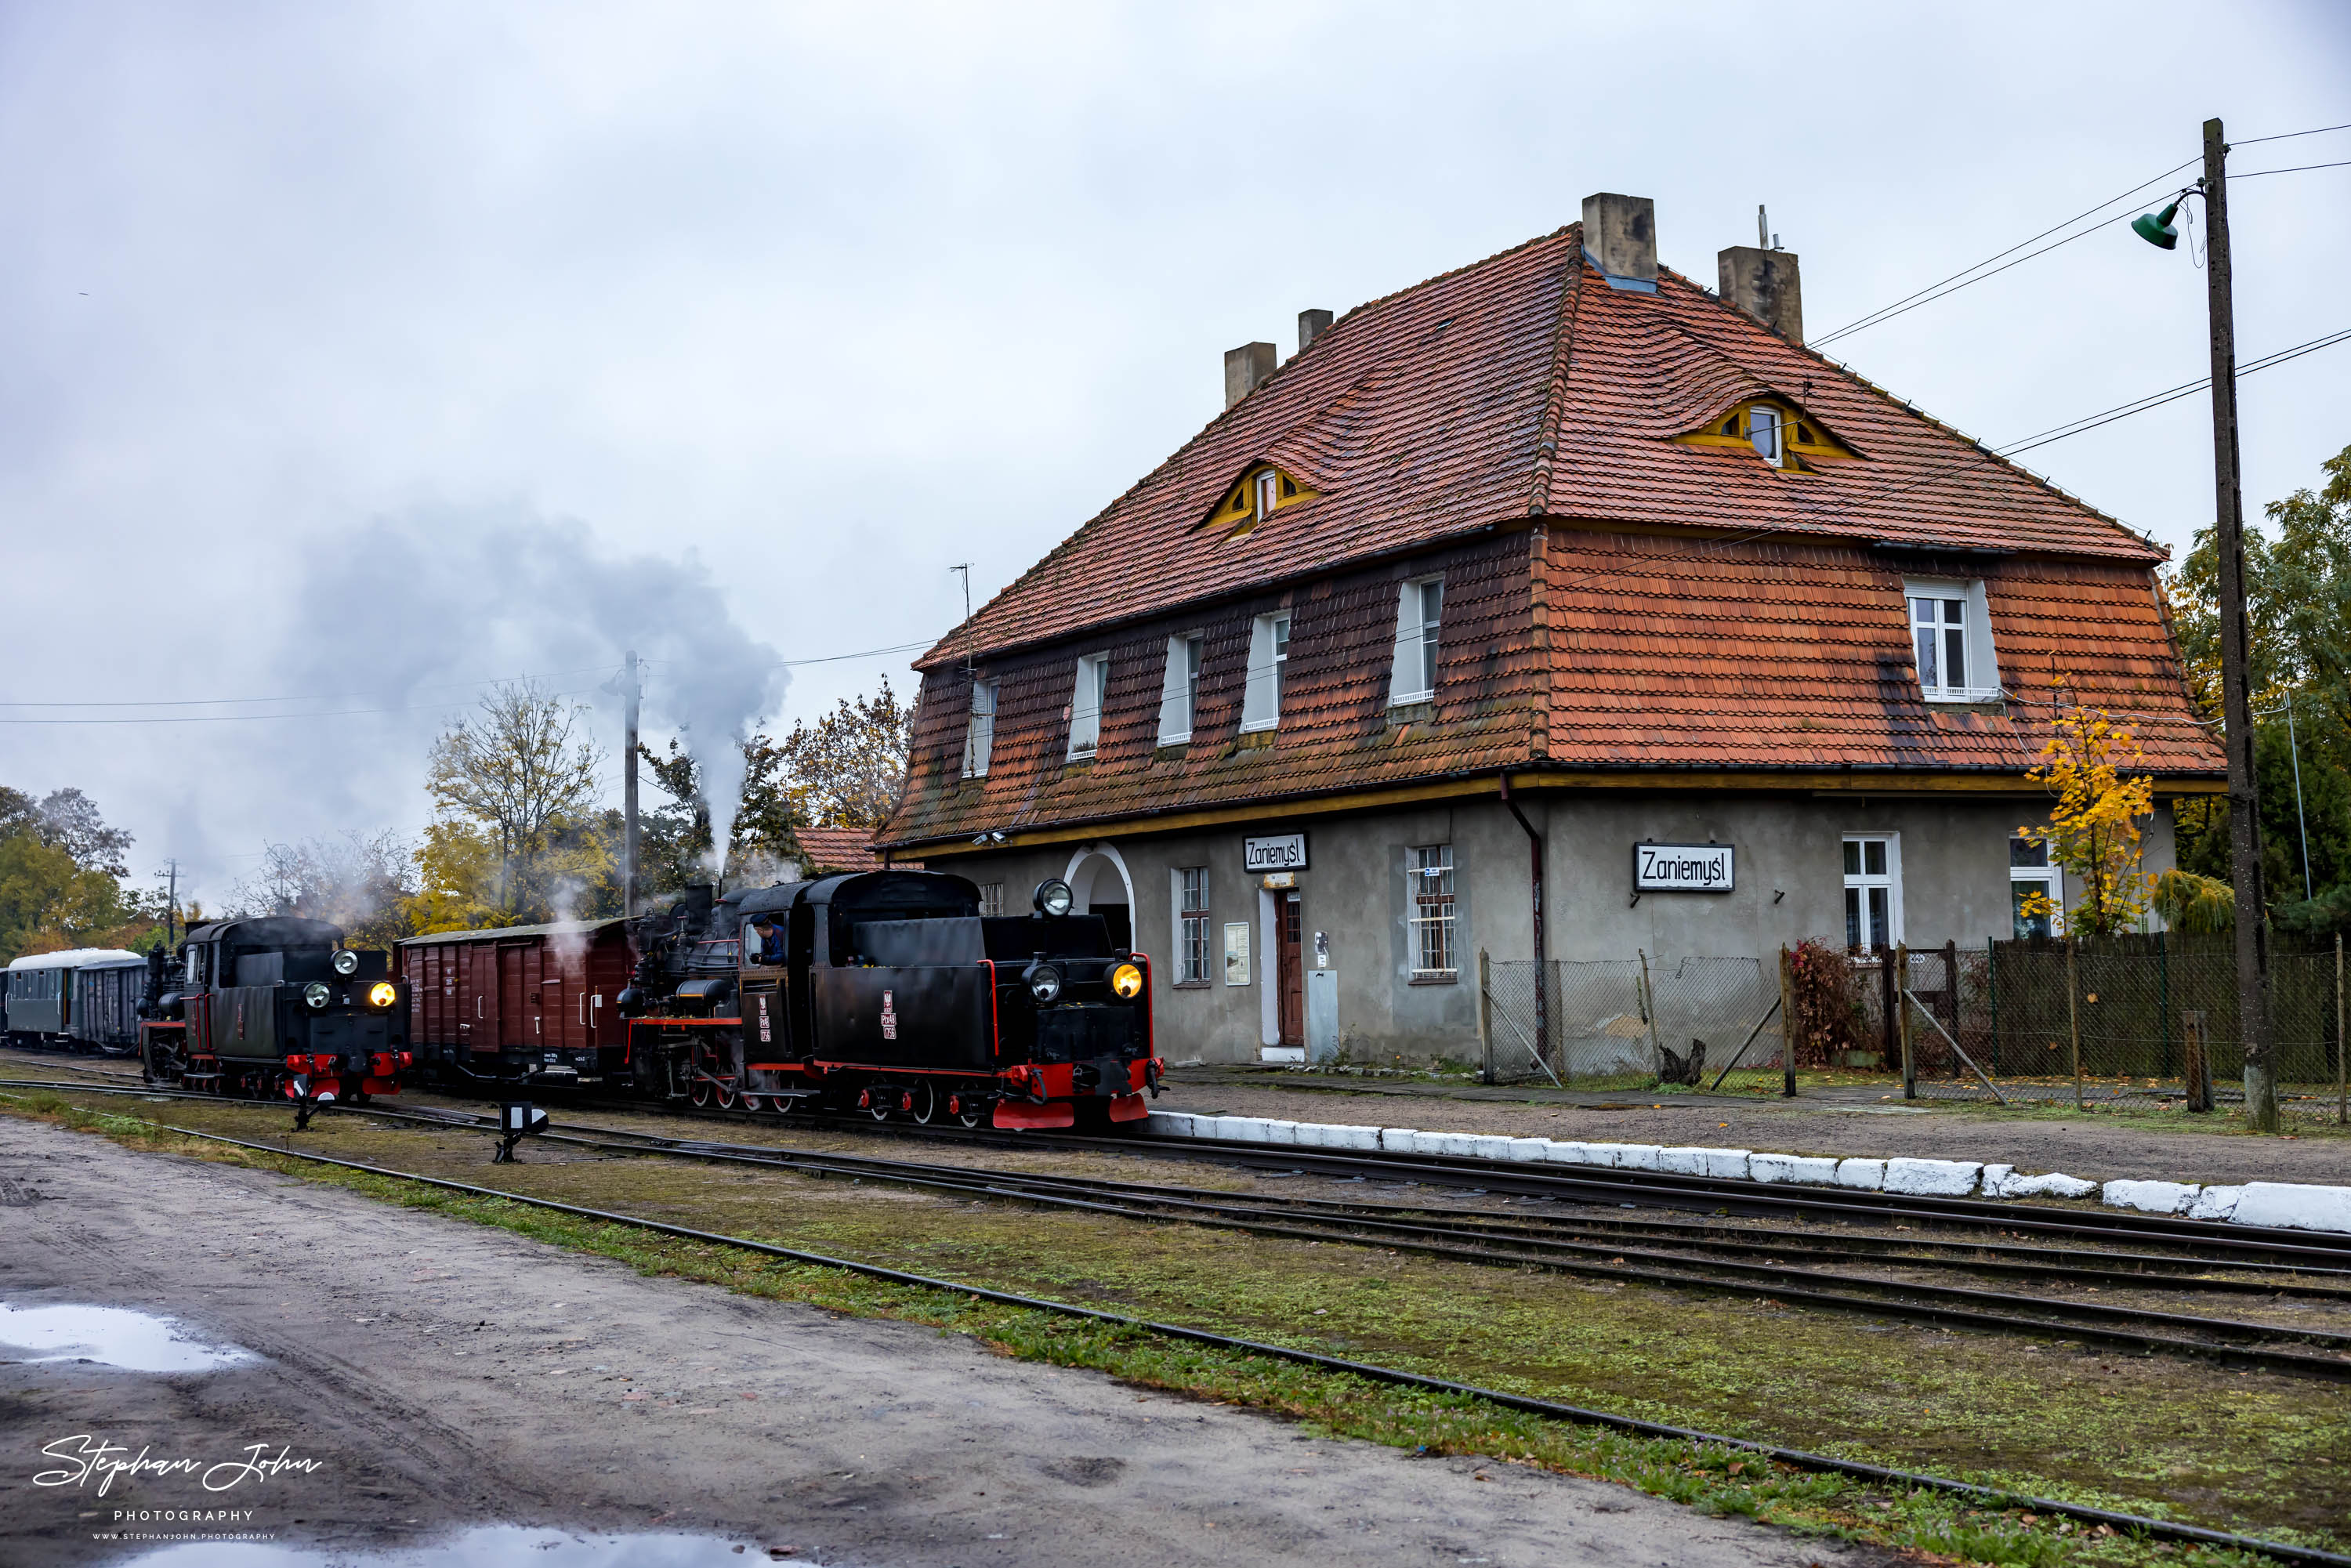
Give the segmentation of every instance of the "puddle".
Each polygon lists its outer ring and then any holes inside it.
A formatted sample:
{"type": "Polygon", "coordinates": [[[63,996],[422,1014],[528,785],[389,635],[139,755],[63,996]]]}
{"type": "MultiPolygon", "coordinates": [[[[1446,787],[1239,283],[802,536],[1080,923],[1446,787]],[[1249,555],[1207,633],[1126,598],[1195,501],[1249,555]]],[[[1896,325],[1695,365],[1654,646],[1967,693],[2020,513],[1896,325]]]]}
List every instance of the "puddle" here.
{"type": "Polygon", "coordinates": [[[0,1353],[23,1351],[30,1354],[0,1354],[0,1359],[38,1364],[87,1362],[120,1370],[144,1373],[202,1373],[246,1364],[260,1359],[252,1352],[232,1344],[212,1344],[193,1337],[178,1321],[127,1309],[75,1304],[16,1308],[0,1302],[0,1353]]]}
{"type": "MultiPolygon", "coordinates": [[[[131,1568],[502,1568],[519,1563],[537,1568],[716,1568],[776,1562],[765,1545],[679,1533],[608,1534],[500,1525],[476,1528],[429,1545],[364,1550],[288,1547],[230,1541],[182,1543],[130,1560],[131,1568]]],[[[782,1561],[813,1564],[819,1553],[805,1545],[782,1561]]]]}

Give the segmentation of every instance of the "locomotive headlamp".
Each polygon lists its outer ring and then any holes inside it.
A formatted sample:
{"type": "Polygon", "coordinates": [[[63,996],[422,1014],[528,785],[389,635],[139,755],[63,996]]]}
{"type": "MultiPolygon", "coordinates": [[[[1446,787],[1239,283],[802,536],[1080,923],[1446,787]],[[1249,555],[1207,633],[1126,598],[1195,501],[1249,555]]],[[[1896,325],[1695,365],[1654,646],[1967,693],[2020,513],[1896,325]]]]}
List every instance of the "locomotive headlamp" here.
{"type": "Polygon", "coordinates": [[[1038,912],[1050,916],[1059,917],[1068,915],[1073,907],[1074,896],[1070,885],[1061,879],[1048,879],[1039,884],[1034,895],[1034,906],[1038,912]]]}
{"type": "Polygon", "coordinates": [[[1144,981],[1138,967],[1130,962],[1122,962],[1113,971],[1110,977],[1113,989],[1120,998],[1132,999],[1141,992],[1144,981]]]}
{"type": "Polygon", "coordinates": [[[330,996],[329,987],[324,982],[313,981],[306,987],[303,993],[305,1001],[311,1009],[323,1010],[328,1005],[330,996]]]}
{"type": "Polygon", "coordinates": [[[344,949],[334,952],[331,962],[334,973],[347,977],[354,975],[359,966],[359,954],[354,950],[344,949]]]}
{"type": "Polygon", "coordinates": [[[392,984],[387,981],[380,981],[371,987],[368,994],[369,1004],[380,1009],[392,1008],[396,998],[396,990],[392,984]]]}
{"type": "Polygon", "coordinates": [[[1035,1000],[1041,1004],[1050,1004],[1058,998],[1062,988],[1062,977],[1059,969],[1050,963],[1037,962],[1031,964],[1024,973],[1024,978],[1035,1000]]]}

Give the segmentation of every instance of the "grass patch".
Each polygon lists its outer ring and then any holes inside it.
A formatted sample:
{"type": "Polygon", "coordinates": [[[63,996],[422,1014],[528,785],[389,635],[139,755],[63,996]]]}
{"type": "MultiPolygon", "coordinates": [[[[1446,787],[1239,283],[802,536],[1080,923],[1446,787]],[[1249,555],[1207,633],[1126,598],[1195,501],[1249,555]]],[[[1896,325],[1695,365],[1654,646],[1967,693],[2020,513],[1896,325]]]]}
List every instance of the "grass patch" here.
{"type": "MultiPolygon", "coordinates": [[[[2344,1390],[2195,1365],[1897,1327],[1693,1294],[1580,1283],[1558,1276],[1394,1257],[1376,1248],[1301,1243],[937,1197],[899,1187],[529,1145],[522,1166],[486,1169],[486,1136],[375,1126],[345,1115],[297,1136],[304,1148],[746,1237],[1727,1433],[2093,1504],[2341,1548],[2332,1532],[2351,1506],[2351,1414],[2344,1390]]],[[[1709,1511],[1975,1562],[2025,1564],[2232,1561],[2228,1554],[2174,1550],[1926,1493],[1891,1493],[1700,1445],[1638,1439],[1270,1360],[715,1246],[183,1138],[149,1120],[47,1092],[6,1096],[6,1108],[154,1149],[266,1168],[618,1260],[640,1270],[852,1315],[895,1318],[977,1338],[1002,1354],[1101,1371],[1139,1385],[1278,1413],[1322,1432],[1436,1454],[1467,1454],[1620,1482],[1709,1511]]],[[[207,1131],[276,1142],[289,1117],[260,1118],[247,1106],[176,1103],[160,1113],[207,1131]]]]}

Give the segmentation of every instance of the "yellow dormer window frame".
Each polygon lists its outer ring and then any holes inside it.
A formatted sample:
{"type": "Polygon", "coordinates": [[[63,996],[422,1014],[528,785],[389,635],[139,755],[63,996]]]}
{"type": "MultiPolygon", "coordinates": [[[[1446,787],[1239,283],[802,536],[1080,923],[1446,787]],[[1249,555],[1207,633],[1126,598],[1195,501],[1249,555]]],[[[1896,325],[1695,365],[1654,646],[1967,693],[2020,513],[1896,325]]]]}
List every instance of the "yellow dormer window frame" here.
{"type": "Polygon", "coordinates": [[[1772,466],[1789,472],[1809,471],[1814,459],[1850,459],[1858,455],[1827,434],[1816,420],[1791,402],[1773,399],[1756,399],[1739,403],[1713,419],[1706,428],[1672,438],[1678,444],[1749,451],[1772,466]]]}
{"type": "Polygon", "coordinates": [[[1318,493],[1274,464],[1259,463],[1248,469],[1232,486],[1207,518],[1207,527],[1230,530],[1228,537],[1238,537],[1249,531],[1280,510],[1315,497],[1318,493]]]}

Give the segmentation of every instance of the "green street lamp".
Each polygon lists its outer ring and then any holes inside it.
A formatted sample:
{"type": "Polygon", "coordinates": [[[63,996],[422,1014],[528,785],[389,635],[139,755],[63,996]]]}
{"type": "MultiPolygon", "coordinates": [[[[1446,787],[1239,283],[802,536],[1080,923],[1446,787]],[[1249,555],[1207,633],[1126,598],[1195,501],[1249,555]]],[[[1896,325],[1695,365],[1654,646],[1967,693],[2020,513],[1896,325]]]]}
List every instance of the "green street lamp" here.
{"type": "Polygon", "coordinates": [[[2176,249],[2180,235],[2174,221],[2187,193],[2183,192],[2157,214],[2144,214],[2134,219],[2131,225],[2134,231],[2149,243],[2166,250],[2176,249]]]}

